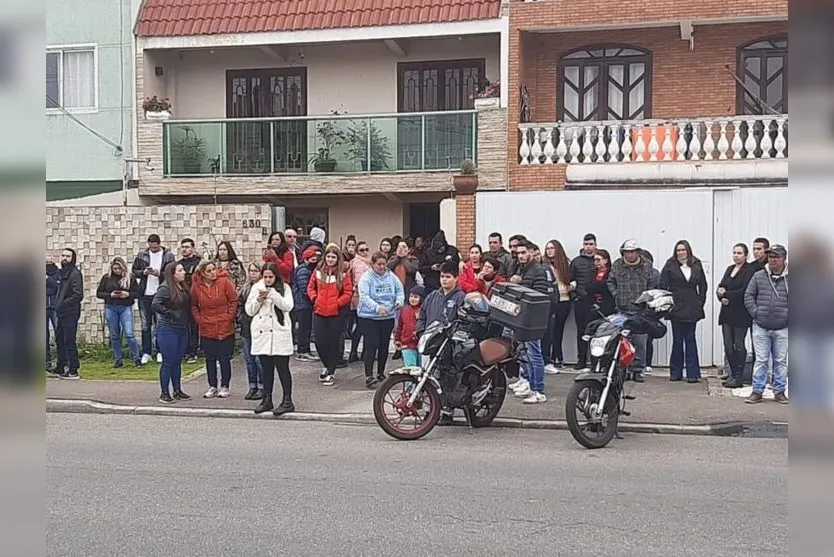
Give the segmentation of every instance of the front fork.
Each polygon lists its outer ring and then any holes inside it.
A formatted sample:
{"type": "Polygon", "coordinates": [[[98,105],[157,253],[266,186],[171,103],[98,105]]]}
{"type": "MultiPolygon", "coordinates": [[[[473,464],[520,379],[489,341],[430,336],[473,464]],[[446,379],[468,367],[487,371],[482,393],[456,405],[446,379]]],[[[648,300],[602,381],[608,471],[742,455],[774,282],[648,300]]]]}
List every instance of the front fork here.
{"type": "MultiPolygon", "coordinates": [[[[614,373],[618,364],[618,358],[620,347],[621,339],[618,344],[615,354],[609,367],[606,383],[600,398],[600,401],[596,409],[592,414],[595,420],[600,420],[610,391],[613,379],[614,373]]],[[[618,400],[617,407],[617,411],[620,411],[620,405],[618,400]]]]}

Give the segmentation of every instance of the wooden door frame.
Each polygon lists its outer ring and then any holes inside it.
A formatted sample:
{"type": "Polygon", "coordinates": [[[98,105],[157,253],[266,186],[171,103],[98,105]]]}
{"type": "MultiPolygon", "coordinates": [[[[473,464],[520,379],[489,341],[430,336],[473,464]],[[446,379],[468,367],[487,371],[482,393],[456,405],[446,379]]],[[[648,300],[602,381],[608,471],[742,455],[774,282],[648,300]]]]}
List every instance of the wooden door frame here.
{"type": "MultiPolygon", "coordinates": [[[[434,60],[411,62],[402,62],[397,64],[397,112],[405,113],[403,109],[404,103],[403,93],[404,77],[404,73],[408,71],[432,69],[436,69],[440,72],[438,78],[442,77],[441,73],[448,69],[460,69],[470,67],[474,67],[478,70],[480,79],[485,79],[485,58],[471,58],[467,59],[439,60],[434,60]]],[[[445,87],[440,87],[439,92],[443,99],[442,104],[438,97],[439,104],[446,105],[445,100],[445,87]]]]}
{"type": "Polygon", "coordinates": [[[240,69],[226,70],[225,80],[226,92],[226,118],[232,118],[231,114],[232,110],[232,79],[239,77],[259,77],[263,80],[272,77],[300,76],[302,85],[302,116],[308,116],[308,92],[307,67],[286,67],[284,68],[240,69]]]}

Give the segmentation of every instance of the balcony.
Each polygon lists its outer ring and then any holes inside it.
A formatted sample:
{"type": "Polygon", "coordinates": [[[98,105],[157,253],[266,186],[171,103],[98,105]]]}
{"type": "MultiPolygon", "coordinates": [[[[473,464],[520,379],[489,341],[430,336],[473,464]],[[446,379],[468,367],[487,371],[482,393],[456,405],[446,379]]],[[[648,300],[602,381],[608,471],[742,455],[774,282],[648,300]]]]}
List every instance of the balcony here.
{"type": "Polygon", "coordinates": [[[456,170],[464,159],[477,159],[477,115],[474,110],[364,115],[333,115],[309,117],[171,120],[163,123],[163,177],[168,178],[218,176],[235,177],[281,175],[343,175],[427,172],[456,170]]]}
{"type": "Polygon", "coordinates": [[[787,179],[788,133],[788,114],[768,116],[738,116],[727,118],[696,118],[665,120],[570,122],[519,125],[519,164],[523,166],[567,164],[567,181],[716,181],[732,179],[787,179]],[[601,170],[603,164],[611,170],[601,170]]]}

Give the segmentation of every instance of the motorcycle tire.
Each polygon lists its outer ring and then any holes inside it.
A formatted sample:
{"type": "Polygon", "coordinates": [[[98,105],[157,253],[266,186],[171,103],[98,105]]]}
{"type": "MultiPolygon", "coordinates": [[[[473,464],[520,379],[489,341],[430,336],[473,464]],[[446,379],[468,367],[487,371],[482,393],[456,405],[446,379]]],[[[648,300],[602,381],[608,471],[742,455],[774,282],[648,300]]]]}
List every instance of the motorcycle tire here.
{"type": "Polygon", "coordinates": [[[506,396],[507,388],[506,374],[502,370],[498,370],[493,373],[493,384],[491,389],[482,402],[477,408],[473,408],[472,427],[477,428],[488,427],[494,420],[500,411],[506,396]],[[484,403],[488,401],[492,402],[485,414],[481,416],[477,415],[478,411],[484,407],[484,403]]]}
{"type": "Polygon", "coordinates": [[[604,387],[601,383],[591,380],[575,382],[569,391],[566,398],[566,419],[570,433],[579,444],[589,449],[597,449],[605,447],[615,436],[619,417],[619,404],[612,404],[610,396],[603,415],[608,417],[604,432],[599,437],[591,437],[581,429],[577,415],[577,405],[581,393],[586,390],[596,395],[596,401],[601,395],[604,387]]]}
{"type": "MultiPolygon", "coordinates": [[[[375,392],[373,402],[373,411],[375,419],[380,428],[391,437],[400,440],[416,440],[428,434],[438,423],[441,412],[441,405],[440,396],[435,387],[430,381],[426,382],[421,392],[424,397],[422,400],[428,402],[429,408],[425,418],[416,428],[410,429],[401,428],[390,420],[386,413],[386,403],[392,401],[386,397],[392,389],[402,382],[402,392],[397,396],[401,397],[406,396],[409,384],[413,389],[419,381],[410,375],[391,375],[379,384],[375,392]]],[[[402,398],[398,398],[394,403],[399,402],[402,398]]]]}

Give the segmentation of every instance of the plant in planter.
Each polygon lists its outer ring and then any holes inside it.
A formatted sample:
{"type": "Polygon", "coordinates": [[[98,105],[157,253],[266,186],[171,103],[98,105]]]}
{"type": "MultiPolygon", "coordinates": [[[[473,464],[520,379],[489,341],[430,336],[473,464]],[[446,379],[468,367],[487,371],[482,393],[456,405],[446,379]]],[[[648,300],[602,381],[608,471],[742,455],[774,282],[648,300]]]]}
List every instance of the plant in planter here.
{"type": "Polygon", "coordinates": [[[362,171],[390,171],[389,163],[392,157],[389,140],[373,121],[362,120],[354,123],[348,131],[349,146],[348,155],[353,161],[359,161],[362,171]]]}
{"type": "Polygon", "coordinates": [[[459,174],[453,176],[453,186],[456,192],[461,195],[473,195],[477,189],[478,185],[477,167],[471,159],[464,159],[461,163],[459,174]]]}
{"type": "Polygon", "coordinates": [[[152,96],[154,97],[146,98],[142,105],[146,115],[146,118],[155,119],[167,119],[170,115],[170,110],[172,106],[168,98],[159,99],[157,95],[152,96]]]}
{"type": "Polygon", "coordinates": [[[206,154],[206,141],[202,138],[198,137],[194,129],[189,126],[181,126],[180,129],[184,132],[185,136],[174,141],[171,147],[173,158],[184,174],[199,174],[206,154]]]}
{"type": "MultiPolygon", "coordinates": [[[[342,146],[347,140],[347,135],[344,129],[341,128],[336,120],[326,120],[316,124],[316,133],[319,139],[319,143],[322,145],[312,157],[310,162],[313,166],[315,172],[333,172],[337,165],[337,161],[333,156],[333,152],[334,148],[342,146]]],[[[339,111],[335,110],[331,110],[330,115],[340,115],[339,111]]]]}
{"type": "Polygon", "coordinates": [[[500,101],[500,81],[491,82],[487,79],[485,79],[477,86],[475,94],[470,96],[470,99],[474,100],[474,105],[477,107],[481,106],[485,107],[490,106],[497,106],[500,101]]]}

